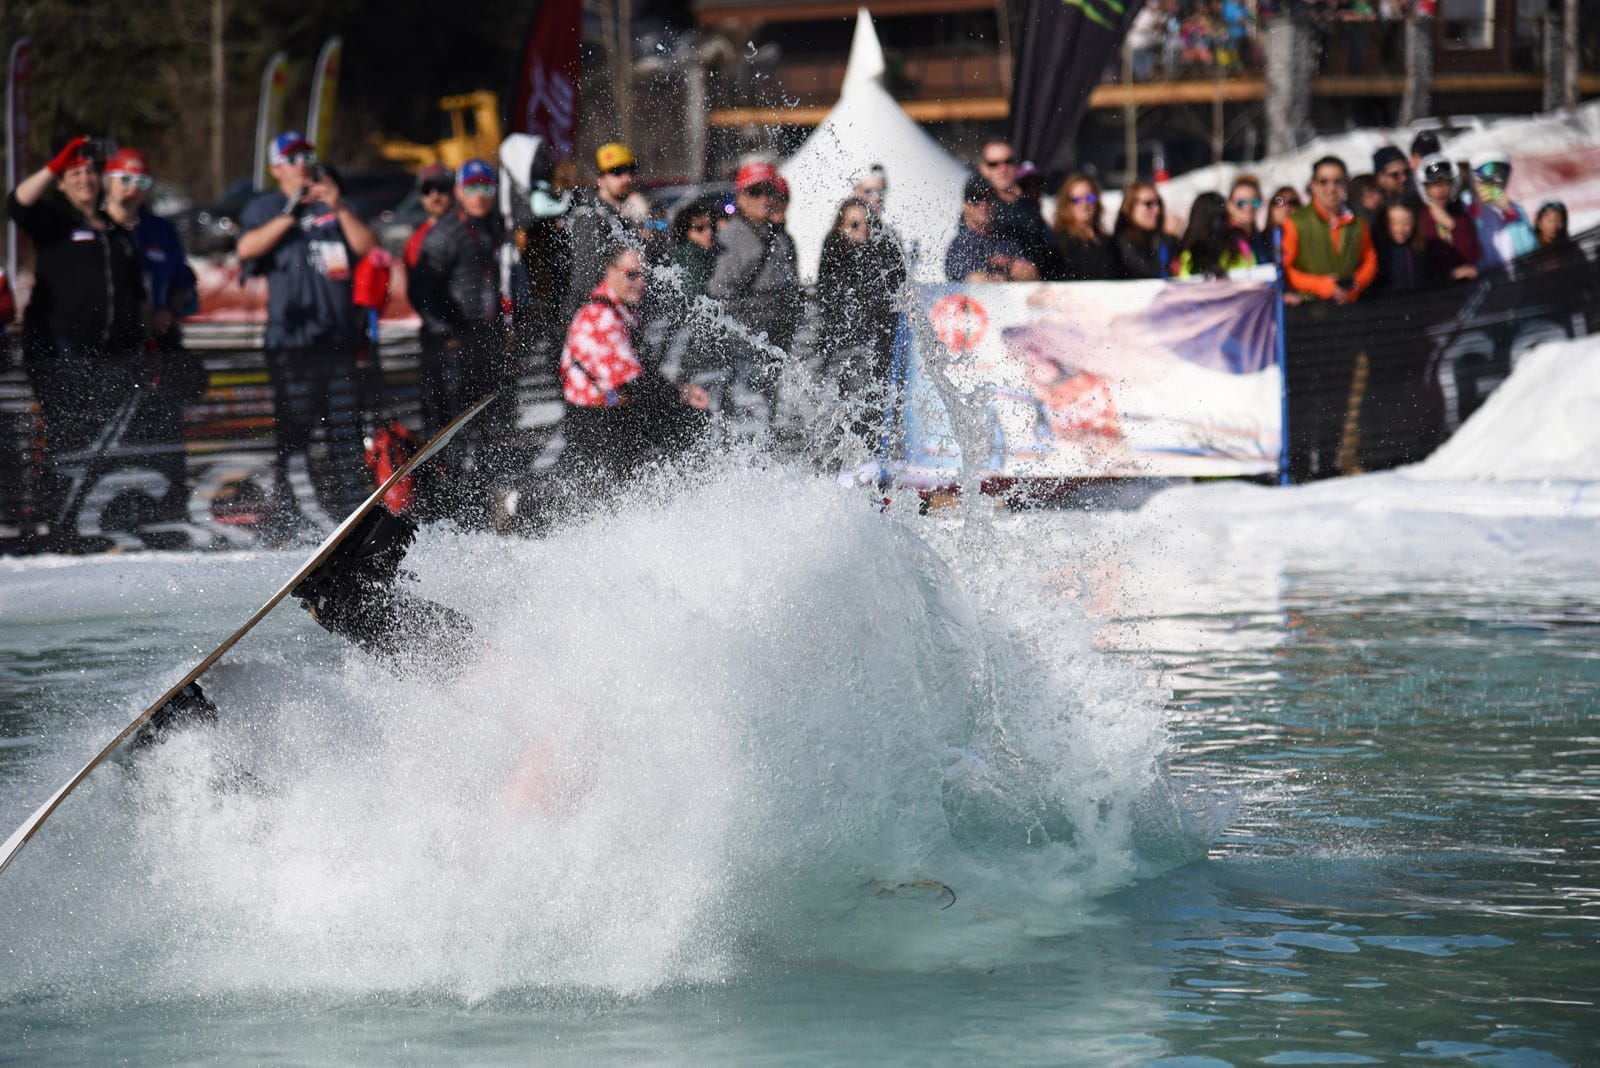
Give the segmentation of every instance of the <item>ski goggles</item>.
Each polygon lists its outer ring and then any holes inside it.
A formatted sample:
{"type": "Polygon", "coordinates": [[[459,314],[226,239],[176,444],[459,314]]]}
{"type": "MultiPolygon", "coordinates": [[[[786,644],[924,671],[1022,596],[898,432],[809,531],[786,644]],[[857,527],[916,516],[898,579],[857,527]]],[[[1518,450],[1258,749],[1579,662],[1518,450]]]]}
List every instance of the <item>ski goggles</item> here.
{"type": "Polygon", "coordinates": [[[1455,164],[1447,159],[1427,163],[1422,169],[1422,178],[1425,185],[1437,182],[1455,182],[1457,175],[1455,164]]]}
{"type": "Polygon", "coordinates": [[[1503,185],[1508,182],[1511,171],[1510,163],[1496,162],[1480,164],[1474,171],[1476,178],[1481,181],[1503,185]]]}
{"type": "Polygon", "coordinates": [[[139,190],[148,190],[153,185],[153,179],[147,175],[125,172],[111,172],[107,177],[120,183],[124,186],[139,190]]]}
{"type": "Polygon", "coordinates": [[[492,182],[475,181],[461,185],[462,195],[473,196],[486,196],[491,197],[497,192],[497,185],[492,182]]]}

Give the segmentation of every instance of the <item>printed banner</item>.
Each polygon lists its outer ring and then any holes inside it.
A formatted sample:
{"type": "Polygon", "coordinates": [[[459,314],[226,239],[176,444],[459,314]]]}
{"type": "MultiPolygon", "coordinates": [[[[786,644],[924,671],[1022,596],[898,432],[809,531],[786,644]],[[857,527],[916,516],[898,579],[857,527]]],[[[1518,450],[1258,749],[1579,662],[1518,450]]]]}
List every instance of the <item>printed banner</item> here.
{"type": "MultiPolygon", "coordinates": [[[[30,38],[22,38],[16,42],[10,54],[8,68],[6,126],[7,190],[14,189],[29,173],[31,58],[30,38]]],[[[17,277],[18,243],[21,235],[15,224],[8,221],[7,259],[5,266],[5,274],[14,284],[17,277]]]]}
{"type": "Polygon", "coordinates": [[[264,69],[258,106],[254,178],[258,191],[274,187],[269,166],[269,147],[272,138],[283,131],[287,88],[288,58],[286,53],[280,51],[270,58],[264,69]]]}
{"type": "Polygon", "coordinates": [[[583,0],[542,0],[535,16],[525,49],[513,98],[514,104],[510,119],[510,132],[543,136],[558,157],[571,156],[576,146],[579,95],[578,78],[583,0]]]}
{"type": "Polygon", "coordinates": [[[342,38],[335,36],[326,41],[319,56],[312,83],[311,100],[305,133],[319,160],[330,156],[330,134],[335,108],[342,57],[342,38]]]}
{"type": "Polygon", "coordinates": [[[1282,440],[1282,384],[1274,285],[1232,280],[1186,284],[1142,282],[960,284],[918,287],[922,320],[911,328],[919,344],[907,370],[904,482],[921,487],[955,485],[960,477],[963,450],[975,460],[970,474],[1003,479],[1236,476],[1273,473],[1279,466],[1282,440]]]}

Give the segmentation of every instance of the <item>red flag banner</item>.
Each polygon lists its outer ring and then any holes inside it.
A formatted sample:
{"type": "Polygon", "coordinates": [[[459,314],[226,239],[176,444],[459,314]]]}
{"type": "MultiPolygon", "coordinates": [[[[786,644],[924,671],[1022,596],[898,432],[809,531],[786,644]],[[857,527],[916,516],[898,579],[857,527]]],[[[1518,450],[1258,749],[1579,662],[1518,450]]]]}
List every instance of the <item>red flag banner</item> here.
{"type": "Polygon", "coordinates": [[[578,82],[582,0],[543,0],[535,16],[525,50],[514,95],[514,109],[510,118],[510,131],[542,136],[557,156],[572,155],[576,143],[579,96],[578,82]]]}

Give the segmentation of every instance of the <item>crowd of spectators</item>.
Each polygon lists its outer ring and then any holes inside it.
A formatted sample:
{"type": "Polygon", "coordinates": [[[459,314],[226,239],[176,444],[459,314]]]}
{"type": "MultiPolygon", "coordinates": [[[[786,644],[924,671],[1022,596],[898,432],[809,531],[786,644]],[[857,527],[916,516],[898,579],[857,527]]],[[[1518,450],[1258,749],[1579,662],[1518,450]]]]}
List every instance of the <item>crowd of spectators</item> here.
{"type": "Polygon", "coordinates": [[[1532,215],[1506,195],[1512,164],[1503,152],[1492,152],[1471,163],[1448,158],[1434,135],[1423,132],[1406,152],[1388,145],[1374,153],[1371,172],[1351,176],[1345,161],[1331,155],[1315,162],[1304,191],[1283,185],[1266,198],[1255,176],[1241,173],[1226,192],[1204,191],[1183,209],[1181,230],[1169,223],[1167,205],[1155,183],[1137,179],[1124,189],[1115,221],[1105,222],[1101,187],[1092,176],[1076,172],[1062,181],[1048,227],[1036,202],[1016,196],[1017,167],[1010,144],[996,139],[984,144],[980,167],[964,185],[960,229],[944,260],[951,281],[1186,279],[1221,277],[1232,271],[1272,264],[1282,266],[1288,303],[1323,300],[1347,304],[1365,295],[1400,292],[1467,279],[1544,248],[1555,254],[1570,244],[1565,207],[1552,201],[1532,215]],[[1039,232],[1051,235],[1047,248],[1028,243],[1039,232]],[[1002,223],[998,205],[1013,205],[1002,223]]]}
{"type": "Polygon", "coordinates": [[[1211,77],[1259,70],[1264,62],[1264,26],[1269,20],[1292,10],[1309,24],[1316,39],[1320,64],[1333,60],[1344,73],[1363,73],[1381,64],[1397,64],[1399,37],[1394,28],[1403,19],[1434,14],[1434,0],[1198,0],[1145,0],[1132,21],[1124,44],[1134,82],[1211,77]]]}
{"type": "MultiPolygon", "coordinates": [[[[878,450],[907,262],[902,239],[884,218],[890,175],[882,164],[862,170],[841,195],[809,290],[786,224],[790,189],[772,163],[754,158],[738,169],[732,197],[688,198],[667,215],[641,195],[638,160],[627,146],[612,142],[598,148],[591,184],[578,183],[571,161],[536,161],[520,196],[528,210],[503,219],[497,195],[506,173],[487,159],[421,170],[416,184],[428,217],[406,246],[410,298],[420,317],[421,430],[433,434],[478,398],[504,386],[530,358],[546,358],[562,389],[566,446],[555,477],[615,487],[651,460],[677,455],[697,441],[750,433],[775,421],[782,381],[803,347],[829,394],[837,443],[853,441],[857,458],[878,450]]],[[[960,193],[958,229],[942,260],[949,279],[964,283],[1216,278],[1269,263],[1281,266],[1288,300],[1345,303],[1466,279],[1542,248],[1570,248],[1565,208],[1551,202],[1532,215],[1505,195],[1512,166],[1503,154],[1457,162],[1425,133],[1406,152],[1387,146],[1374,155],[1372,172],[1352,177],[1342,159],[1318,159],[1303,191],[1285,185],[1267,194],[1250,174],[1171,213],[1156,182],[1130,182],[1110,220],[1099,182],[1084,172],[1065,178],[1047,220],[1042,176],[1003,140],[987,141],[960,193]]],[[[129,148],[103,159],[79,137],[9,193],[8,212],[37,248],[36,282],[23,325],[24,363],[38,401],[46,446],[42,498],[53,520],[90,451],[135,408],[173,443],[182,442],[179,407],[205,388],[203,369],[184,352],[180,319],[194,308],[195,282],[174,232],[142,204],[151,179],[143,156],[129,148]]],[[[378,359],[358,300],[362,273],[385,253],[343,195],[339,177],[297,132],[282,133],[270,146],[273,186],[245,208],[237,250],[244,275],[267,280],[266,362],[272,393],[276,452],[269,535],[285,540],[316,525],[319,498],[337,515],[370,492],[378,359]]],[[[485,419],[474,442],[442,464],[433,507],[467,525],[502,525],[507,471],[531,470],[531,456],[504,456],[509,424],[485,419]]]]}

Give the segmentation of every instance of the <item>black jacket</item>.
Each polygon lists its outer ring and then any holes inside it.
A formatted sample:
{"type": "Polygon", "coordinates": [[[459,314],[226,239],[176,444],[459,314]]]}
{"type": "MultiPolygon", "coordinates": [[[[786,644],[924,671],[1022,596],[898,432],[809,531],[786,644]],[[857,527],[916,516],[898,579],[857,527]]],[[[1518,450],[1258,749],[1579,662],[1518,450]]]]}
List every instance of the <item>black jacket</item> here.
{"type": "Polygon", "coordinates": [[[1109,239],[1098,235],[1092,242],[1084,241],[1069,234],[1059,234],[1057,252],[1058,273],[1049,279],[1063,281],[1097,281],[1112,277],[1111,270],[1109,239]]]}
{"type": "Polygon", "coordinates": [[[409,297],[422,319],[424,333],[436,337],[459,337],[497,327],[501,318],[498,253],[503,237],[498,217],[494,212],[482,219],[473,219],[457,208],[440,218],[425,237],[409,282],[409,297]]]}
{"type": "Polygon", "coordinates": [[[610,205],[593,192],[577,198],[568,220],[571,243],[571,266],[563,309],[562,321],[570,321],[572,316],[588,299],[595,286],[599,284],[605,272],[604,252],[608,246],[627,239],[634,231],[632,226],[610,205]]]}
{"type": "Polygon", "coordinates": [[[904,261],[892,238],[880,231],[870,240],[858,245],[835,231],[825,239],[820,259],[817,288],[820,342],[825,355],[853,347],[869,347],[876,351],[888,352],[896,322],[896,297],[907,276],[904,261]]]}
{"type": "Polygon", "coordinates": [[[131,233],[97,212],[104,228],[97,230],[57,192],[52,190],[32,206],[19,205],[13,192],[6,198],[9,216],[33,241],[36,251],[35,286],[24,316],[24,334],[37,341],[55,339],[120,355],[140,348],[145,332],[143,317],[145,294],[140,253],[131,233]]]}

